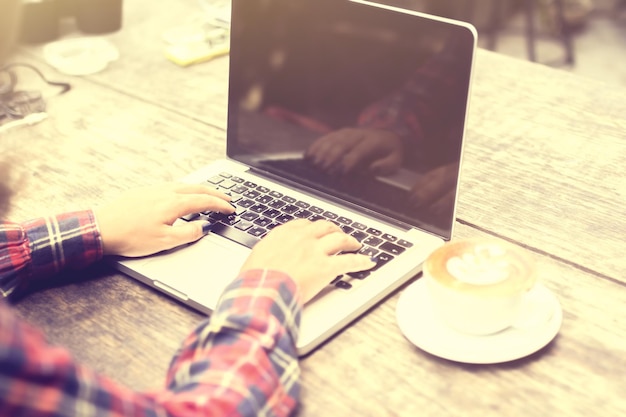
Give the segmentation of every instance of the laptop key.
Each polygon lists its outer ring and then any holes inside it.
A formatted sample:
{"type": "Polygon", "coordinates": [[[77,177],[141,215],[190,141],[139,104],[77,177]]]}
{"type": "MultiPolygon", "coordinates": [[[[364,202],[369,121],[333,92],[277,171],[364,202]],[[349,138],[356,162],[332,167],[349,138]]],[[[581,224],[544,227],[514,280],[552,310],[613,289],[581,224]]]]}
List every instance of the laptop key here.
{"type": "Polygon", "coordinates": [[[242,221],[244,220],[240,221],[236,224],[235,223],[235,228],[236,228],[240,230],[244,230],[244,231],[252,227],[254,225],[248,221],[242,221]]]}
{"type": "Polygon", "coordinates": [[[323,214],[323,216],[329,219],[333,219],[333,220],[337,218],[338,216],[337,214],[327,211],[326,210],[323,214]]]}
{"type": "Polygon", "coordinates": [[[346,234],[350,234],[355,230],[352,227],[344,225],[341,225],[340,227],[346,234]]]}
{"type": "Polygon", "coordinates": [[[366,233],[358,230],[356,231],[355,231],[350,235],[352,236],[357,240],[360,242],[367,238],[368,236],[366,233]]]}
{"type": "Polygon", "coordinates": [[[244,193],[243,192],[243,196],[247,198],[254,199],[260,196],[261,194],[261,193],[255,190],[249,190],[244,193]]]}
{"type": "Polygon", "coordinates": [[[369,270],[376,270],[383,266],[387,263],[394,259],[394,256],[391,255],[384,252],[382,252],[377,256],[375,257],[376,265],[372,268],[369,270]]]}
{"type": "Polygon", "coordinates": [[[249,211],[241,215],[241,219],[248,221],[252,221],[256,220],[259,216],[260,215],[251,211],[249,211]]]}
{"type": "Polygon", "coordinates": [[[383,241],[382,239],[374,236],[370,236],[362,242],[364,244],[375,247],[382,243],[383,241]]]}
{"type": "Polygon", "coordinates": [[[219,184],[220,189],[224,189],[227,190],[232,188],[237,184],[229,180],[225,180],[219,184]]]}
{"type": "Polygon", "coordinates": [[[236,185],[229,190],[234,193],[241,194],[242,194],[249,190],[248,189],[247,187],[240,185],[236,185]]]}
{"type": "Polygon", "coordinates": [[[253,228],[248,230],[247,233],[256,237],[260,237],[266,233],[267,231],[267,230],[261,227],[253,227],[253,228]]]}
{"type": "Polygon", "coordinates": [[[239,184],[243,183],[244,181],[243,179],[239,177],[234,176],[229,179],[232,179],[230,180],[239,184]]]}
{"type": "Polygon", "coordinates": [[[310,211],[316,214],[322,214],[325,210],[319,207],[316,206],[312,206],[308,208],[310,211]]]}
{"type": "Polygon", "coordinates": [[[268,207],[262,204],[256,204],[248,208],[251,209],[249,210],[259,213],[261,213],[267,210],[268,208],[268,207]]]}
{"type": "Polygon", "coordinates": [[[279,192],[275,191],[271,191],[270,190],[269,195],[274,198],[279,199],[284,196],[283,195],[283,194],[279,192]]]}
{"type": "Polygon", "coordinates": [[[295,213],[294,214],[295,217],[302,218],[307,218],[311,216],[312,214],[310,211],[302,209],[303,210],[300,210],[295,213]]]}
{"type": "Polygon", "coordinates": [[[325,220],[326,218],[321,215],[317,214],[314,214],[308,218],[312,222],[320,220],[325,220]]]}
{"type": "Polygon", "coordinates": [[[339,223],[341,223],[347,225],[348,225],[353,222],[348,218],[341,216],[336,219],[339,223]]]}
{"type": "Polygon", "coordinates": [[[220,222],[226,225],[232,226],[236,224],[236,223],[240,221],[240,219],[233,215],[230,215],[220,220],[220,222]]]}
{"type": "Polygon", "coordinates": [[[401,239],[397,241],[397,244],[406,248],[409,248],[413,246],[413,244],[412,243],[402,239],[401,239]]]}
{"type": "Polygon", "coordinates": [[[270,207],[278,209],[286,205],[287,203],[283,201],[279,200],[274,200],[268,204],[270,207]]]}
{"type": "Polygon", "coordinates": [[[224,181],[224,177],[220,176],[221,175],[217,175],[207,179],[207,183],[208,182],[212,184],[218,184],[224,181]]]}
{"type": "Polygon", "coordinates": [[[292,204],[290,204],[281,208],[281,211],[288,214],[292,214],[300,210],[298,207],[292,204]]]}
{"type": "Polygon", "coordinates": [[[349,276],[353,278],[359,279],[363,279],[370,275],[370,271],[359,271],[357,272],[352,272],[348,273],[349,276]]]}
{"type": "Polygon", "coordinates": [[[265,216],[270,218],[274,218],[280,215],[281,213],[280,211],[272,208],[271,208],[261,213],[265,216]]]}
{"type": "Polygon", "coordinates": [[[351,226],[355,229],[360,230],[366,230],[367,228],[367,226],[363,224],[357,222],[353,222],[351,226]]]}
{"type": "Polygon", "coordinates": [[[397,239],[398,238],[394,236],[386,233],[382,235],[382,238],[390,242],[395,242],[397,239]]]}
{"type": "Polygon", "coordinates": [[[244,199],[237,202],[237,205],[241,207],[248,208],[254,205],[256,203],[252,200],[246,199],[244,199]]]}
{"type": "Polygon", "coordinates": [[[255,201],[256,201],[263,204],[267,204],[273,200],[273,198],[268,195],[262,195],[255,199],[255,201]]]}
{"type": "Polygon", "coordinates": [[[281,214],[281,215],[275,218],[274,220],[281,223],[285,223],[291,220],[293,220],[293,216],[292,216],[288,214],[281,214]]]}
{"type": "Polygon", "coordinates": [[[372,228],[369,228],[365,231],[370,234],[374,236],[379,236],[383,233],[380,230],[372,228]]]}
{"type": "Polygon", "coordinates": [[[346,290],[352,288],[352,285],[349,283],[345,281],[339,280],[341,281],[338,281],[334,284],[337,288],[346,289],[346,290]]]}
{"type": "Polygon", "coordinates": [[[259,225],[257,226],[265,227],[271,224],[272,222],[272,220],[268,218],[264,217],[258,217],[254,222],[254,224],[259,225]]]}
{"type": "Polygon", "coordinates": [[[394,244],[390,242],[386,242],[379,246],[380,249],[385,251],[394,255],[398,255],[404,252],[406,249],[398,245],[394,244]]]}
{"type": "Polygon", "coordinates": [[[376,249],[368,246],[364,246],[357,252],[360,254],[366,255],[370,257],[375,257],[379,252],[380,251],[376,249]]]}
{"type": "Polygon", "coordinates": [[[271,190],[268,188],[260,185],[256,187],[256,190],[264,194],[268,193],[271,190]]]}

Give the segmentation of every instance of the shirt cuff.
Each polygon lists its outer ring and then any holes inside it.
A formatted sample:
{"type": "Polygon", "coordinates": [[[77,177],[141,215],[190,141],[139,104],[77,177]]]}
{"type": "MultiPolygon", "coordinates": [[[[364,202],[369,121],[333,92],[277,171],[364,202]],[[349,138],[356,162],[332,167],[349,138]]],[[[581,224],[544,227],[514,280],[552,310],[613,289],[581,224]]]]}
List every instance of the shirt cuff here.
{"type": "Polygon", "coordinates": [[[71,269],[79,269],[89,265],[103,257],[103,250],[102,241],[96,223],[94,214],[92,210],[84,210],[36,219],[22,224],[30,246],[31,265],[29,277],[35,280],[49,277],[66,268],[71,269]]]}

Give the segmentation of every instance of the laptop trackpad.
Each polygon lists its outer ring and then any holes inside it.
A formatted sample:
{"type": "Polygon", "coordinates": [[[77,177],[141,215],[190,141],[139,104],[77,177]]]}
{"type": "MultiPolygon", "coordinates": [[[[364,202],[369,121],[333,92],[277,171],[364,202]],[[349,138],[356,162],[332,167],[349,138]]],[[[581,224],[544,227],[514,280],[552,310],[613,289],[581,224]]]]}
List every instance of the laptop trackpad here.
{"type": "Polygon", "coordinates": [[[156,287],[171,293],[181,299],[188,298],[200,304],[213,310],[224,288],[237,277],[240,269],[250,250],[240,245],[211,236],[207,236],[199,241],[184,247],[165,252],[152,257],[139,268],[141,274],[152,280],[156,287]]]}

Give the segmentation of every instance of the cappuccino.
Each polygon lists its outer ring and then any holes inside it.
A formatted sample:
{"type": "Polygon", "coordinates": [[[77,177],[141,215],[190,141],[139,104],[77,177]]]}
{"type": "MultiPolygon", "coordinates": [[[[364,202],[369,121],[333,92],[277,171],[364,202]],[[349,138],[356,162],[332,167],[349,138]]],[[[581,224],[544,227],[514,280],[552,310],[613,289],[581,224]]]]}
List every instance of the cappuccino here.
{"type": "Polygon", "coordinates": [[[424,276],[434,305],[435,311],[446,324],[460,331],[473,334],[488,334],[497,332],[511,326],[517,318],[523,297],[535,284],[536,276],[531,259],[520,249],[514,246],[494,239],[466,239],[447,243],[433,252],[426,260],[424,266],[424,276]]]}

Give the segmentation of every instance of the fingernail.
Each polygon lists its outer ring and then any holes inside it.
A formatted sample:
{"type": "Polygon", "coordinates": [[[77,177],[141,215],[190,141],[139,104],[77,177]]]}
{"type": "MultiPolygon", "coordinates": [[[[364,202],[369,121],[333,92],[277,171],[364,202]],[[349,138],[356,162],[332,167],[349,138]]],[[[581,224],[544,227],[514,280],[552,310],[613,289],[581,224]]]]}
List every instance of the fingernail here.
{"type": "Polygon", "coordinates": [[[202,229],[203,235],[205,235],[209,233],[212,229],[213,224],[209,222],[204,222],[202,225],[202,229]]]}
{"type": "Polygon", "coordinates": [[[374,257],[370,257],[370,261],[374,263],[377,263],[377,259],[374,257]]]}

